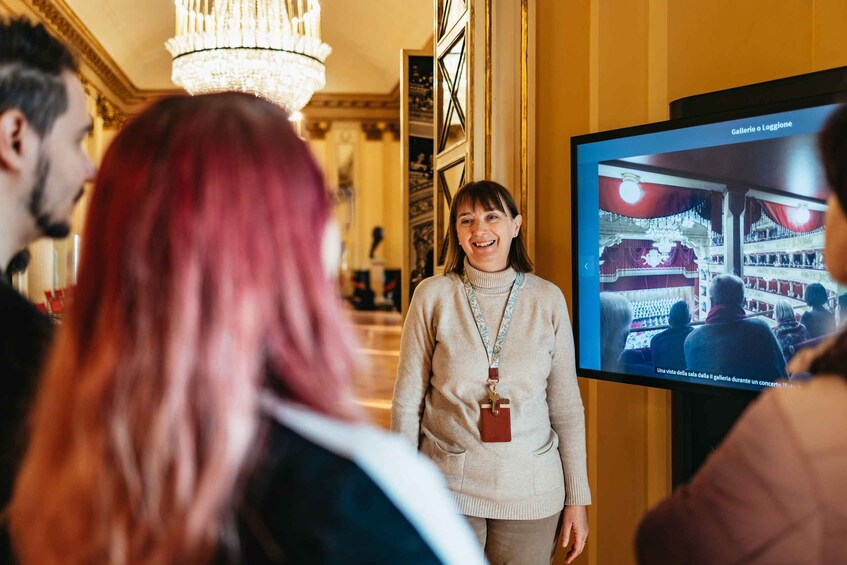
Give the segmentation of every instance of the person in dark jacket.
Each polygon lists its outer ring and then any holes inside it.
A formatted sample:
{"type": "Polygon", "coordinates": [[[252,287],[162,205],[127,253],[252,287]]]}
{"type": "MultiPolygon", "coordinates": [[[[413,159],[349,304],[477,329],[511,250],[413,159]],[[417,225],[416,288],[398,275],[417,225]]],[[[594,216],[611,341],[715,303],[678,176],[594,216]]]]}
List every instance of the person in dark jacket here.
{"type": "MultiPolygon", "coordinates": [[[[700,565],[723,564],[768,565],[777,563],[832,564],[847,563],[847,513],[847,493],[843,480],[847,470],[847,340],[847,333],[841,332],[814,347],[798,351],[789,364],[791,374],[810,372],[815,377],[797,386],[768,388],[751,404],[689,484],[680,486],[671,497],[659,503],[643,518],[636,535],[636,557],[641,565],[700,565]]],[[[833,280],[842,285],[847,283],[847,106],[834,111],[819,137],[819,148],[831,194],[828,200],[824,233],[826,267],[833,280]]]]}
{"type": "Polygon", "coordinates": [[[800,321],[806,328],[808,335],[808,339],[812,339],[835,332],[836,326],[834,314],[825,307],[828,299],[825,287],[819,283],[813,283],[806,286],[805,296],[805,300],[810,309],[803,313],[800,321]]]}
{"type": "Polygon", "coordinates": [[[774,312],[777,325],[773,329],[774,334],[781,347],[786,361],[790,360],[795,352],[794,346],[809,339],[806,327],[801,323],[796,321],[794,309],[787,300],[778,300],[775,306],[774,312]]]}
{"type": "Polygon", "coordinates": [[[744,282],[733,274],[722,274],[712,280],[709,290],[712,305],[707,316],[706,323],[692,331],[685,341],[684,347],[687,370],[715,375],[773,381],[786,376],[785,361],[782,351],[768,324],[760,318],[748,318],[742,307],[744,299],[744,282]]]}
{"type": "Polygon", "coordinates": [[[671,306],[668,317],[669,328],[657,334],[651,339],[650,346],[653,362],[656,368],[685,369],[686,365],[684,349],[684,343],[687,337],[694,329],[690,324],[690,311],[688,305],[685,301],[679,301],[671,306]]]}
{"type": "MultiPolygon", "coordinates": [[[[77,76],[78,65],[66,47],[47,32],[43,25],[35,25],[23,19],[0,20],[0,510],[8,504],[17,470],[26,441],[25,426],[43,359],[52,337],[53,323],[11,286],[11,274],[26,267],[28,253],[25,248],[41,237],[60,238],[69,235],[71,210],[81,194],[83,184],[94,175],[94,166],[79,145],[91,126],[84,92],[77,76]]],[[[4,528],[0,533],[0,563],[12,560],[4,528]]]]}
{"type": "Polygon", "coordinates": [[[839,313],[837,319],[837,324],[838,328],[843,328],[845,323],[847,320],[847,293],[842,293],[837,297],[838,309],[839,313]]]}

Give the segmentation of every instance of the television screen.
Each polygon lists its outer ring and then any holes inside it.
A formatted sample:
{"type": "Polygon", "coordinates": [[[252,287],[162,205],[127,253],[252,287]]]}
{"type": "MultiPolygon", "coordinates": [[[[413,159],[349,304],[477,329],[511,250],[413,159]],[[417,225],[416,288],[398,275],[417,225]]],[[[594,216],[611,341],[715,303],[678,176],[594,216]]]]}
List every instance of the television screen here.
{"type": "Polygon", "coordinates": [[[828,191],[817,153],[816,135],[836,106],[831,104],[717,121],[678,120],[572,138],[572,186],[574,218],[574,314],[578,375],[668,388],[706,386],[753,391],[791,383],[785,364],[801,349],[813,346],[837,329],[839,290],[825,270],[823,251],[825,211],[828,191]]]}

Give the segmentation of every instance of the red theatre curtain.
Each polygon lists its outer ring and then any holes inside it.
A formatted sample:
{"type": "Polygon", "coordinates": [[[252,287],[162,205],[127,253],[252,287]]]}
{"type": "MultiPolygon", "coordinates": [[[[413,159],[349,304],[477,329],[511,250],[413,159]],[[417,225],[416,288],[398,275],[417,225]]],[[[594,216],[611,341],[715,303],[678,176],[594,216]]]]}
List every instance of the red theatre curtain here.
{"type": "Polygon", "coordinates": [[[750,234],[752,230],[752,225],[756,223],[761,218],[762,210],[758,200],[754,198],[747,198],[744,213],[744,234],[745,236],[750,234]]]}
{"type": "Polygon", "coordinates": [[[818,229],[824,225],[824,212],[812,210],[808,210],[809,219],[804,222],[800,222],[797,216],[798,208],[783,205],[767,201],[759,200],[764,212],[777,224],[784,228],[797,233],[807,233],[818,229]]]}
{"type": "Polygon", "coordinates": [[[620,243],[606,248],[601,256],[603,263],[600,267],[601,276],[614,276],[618,271],[639,269],[644,271],[644,275],[649,275],[650,269],[667,269],[676,268],[688,273],[692,273],[697,271],[696,255],[694,250],[684,246],[677,242],[668,254],[667,258],[659,263],[654,267],[650,267],[645,258],[654,247],[654,242],[650,240],[625,240],[620,243]]]}
{"type": "Polygon", "coordinates": [[[642,194],[639,200],[632,205],[621,198],[619,190],[622,179],[603,176],[599,177],[599,205],[601,210],[632,218],[655,218],[675,215],[700,206],[704,218],[711,219],[711,212],[702,208],[710,207],[710,200],[706,191],[642,182],[640,184],[642,194]]]}

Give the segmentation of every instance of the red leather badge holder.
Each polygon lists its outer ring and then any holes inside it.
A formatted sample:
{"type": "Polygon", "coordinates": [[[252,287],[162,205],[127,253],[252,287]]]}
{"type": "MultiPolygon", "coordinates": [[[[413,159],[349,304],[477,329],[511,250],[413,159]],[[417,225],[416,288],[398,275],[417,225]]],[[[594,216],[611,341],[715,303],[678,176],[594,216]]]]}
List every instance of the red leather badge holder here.
{"type": "Polygon", "coordinates": [[[496,386],[499,382],[499,372],[497,368],[489,368],[488,382],[489,388],[488,399],[481,403],[480,434],[482,441],[490,443],[497,442],[511,442],[510,406],[509,399],[501,399],[496,390],[496,386]]]}
{"type": "Polygon", "coordinates": [[[481,404],[480,434],[482,442],[511,442],[510,404],[508,399],[498,399],[494,404],[489,401],[481,404]]]}

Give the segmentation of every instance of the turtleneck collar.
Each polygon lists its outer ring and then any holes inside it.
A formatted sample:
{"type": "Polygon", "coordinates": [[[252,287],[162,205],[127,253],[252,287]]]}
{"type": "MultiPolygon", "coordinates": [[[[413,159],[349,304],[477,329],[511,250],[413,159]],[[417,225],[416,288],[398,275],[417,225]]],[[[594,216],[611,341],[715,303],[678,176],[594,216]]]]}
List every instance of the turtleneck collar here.
{"type": "Polygon", "coordinates": [[[475,290],[482,293],[491,294],[498,294],[502,292],[509,292],[517,274],[513,268],[509,267],[503,271],[495,272],[487,272],[479,270],[473,267],[465,257],[464,264],[464,269],[469,281],[475,290]]]}

